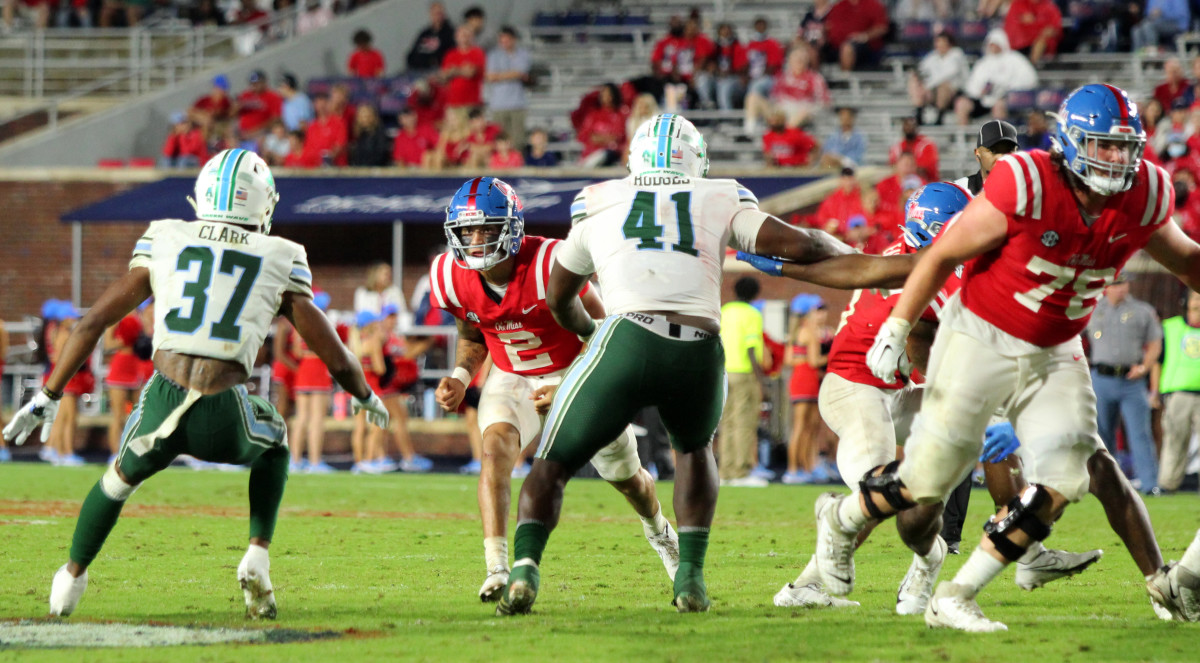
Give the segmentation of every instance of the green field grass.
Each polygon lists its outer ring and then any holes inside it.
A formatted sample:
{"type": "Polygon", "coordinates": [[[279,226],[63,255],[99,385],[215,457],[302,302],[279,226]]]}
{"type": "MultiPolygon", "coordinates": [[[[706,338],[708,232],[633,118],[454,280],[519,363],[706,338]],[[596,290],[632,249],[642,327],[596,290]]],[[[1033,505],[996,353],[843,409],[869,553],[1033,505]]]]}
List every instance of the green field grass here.
{"type": "MultiPolygon", "coordinates": [[[[484,573],[473,478],[453,476],[298,476],[291,478],[271,555],[280,619],[268,624],[246,623],[235,573],[246,539],[245,475],[172,469],[140,488],[91,571],[88,591],[70,622],[110,622],[337,631],[344,637],[300,643],[109,650],[0,650],[0,660],[175,661],[272,660],[361,662],[379,660],[605,660],[733,661],[752,660],[1194,661],[1200,659],[1200,625],[1158,622],[1150,608],[1141,576],[1092,497],[1072,508],[1057,526],[1049,545],[1074,550],[1103,547],[1106,557],[1084,574],[1027,594],[1014,586],[1011,568],[987,589],[980,602],[987,616],[1006,622],[1011,631],[987,636],[927,630],[920,617],[897,617],[893,611],[895,589],[911,559],[891,527],[881,528],[858,554],[857,610],[823,611],[775,608],[771,597],[806,562],[815,541],[812,507],[819,488],[775,486],[765,489],[723,489],[705,571],[714,609],[708,614],[678,615],[669,604],[671,583],[641,535],[641,525],[617,493],[601,481],[575,481],[568,487],[563,522],[551,538],[542,567],[542,590],[532,616],[498,619],[475,595],[484,573]]],[[[10,463],[0,467],[0,620],[44,616],[52,573],[66,558],[78,504],[102,471],[98,466],[71,469],[10,463]]],[[[1178,557],[1200,525],[1200,497],[1180,494],[1148,503],[1166,558],[1178,557]]],[[[990,506],[985,492],[974,492],[968,524],[972,539],[990,506]]],[[[966,558],[950,557],[941,577],[949,578],[966,558]]],[[[659,494],[670,514],[671,484],[662,483],[659,494]]]]}

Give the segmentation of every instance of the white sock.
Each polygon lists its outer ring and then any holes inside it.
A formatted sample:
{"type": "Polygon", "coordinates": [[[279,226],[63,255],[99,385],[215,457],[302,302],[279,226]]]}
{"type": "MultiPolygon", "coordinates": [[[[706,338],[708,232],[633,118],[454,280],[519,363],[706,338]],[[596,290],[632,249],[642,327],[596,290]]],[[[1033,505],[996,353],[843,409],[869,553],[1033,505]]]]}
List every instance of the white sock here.
{"type": "Polygon", "coordinates": [[[1030,564],[1046,550],[1041,541],[1032,541],[1025,554],[1017,560],[1019,564],[1030,564]]]}
{"type": "Polygon", "coordinates": [[[1197,534],[1183,555],[1180,560],[1180,565],[1194,574],[1200,574],[1200,530],[1197,534]]]}
{"type": "Polygon", "coordinates": [[[647,537],[660,535],[665,532],[669,525],[662,512],[660,503],[657,510],[651,518],[641,517],[647,537]]]}
{"type": "Polygon", "coordinates": [[[928,567],[939,564],[944,560],[947,548],[946,547],[937,545],[936,539],[928,555],[916,555],[922,564],[928,567]]]}
{"type": "Polygon", "coordinates": [[[856,533],[862,530],[871,517],[864,512],[860,500],[860,494],[857,490],[842,499],[838,506],[838,522],[844,532],[856,533]]]}
{"type": "Polygon", "coordinates": [[[820,583],[820,576],[815,559],[815,554],[813,554],[804,569],[792,584],[796,586],[803,586],[815,583],[820,583]]]}
{"type": "Polygon", "coordinates": [[[1006,562],[998,560],[980,547],[976,547],[967,561],[955,576],[952,582],[970,589],[970,598],[972,598],[1007,566],[1006,562]]]}
{"type": "Polygon", "coordinates": [[[498,566],[508,569],[508,547],[506,537],[488,537],[484,539],[485,557],[487,568],[489,573],[498,566]]]}
{"type": "Polygon", "coordinates": [[[255,567],[269,568],[269,554],[267,549],[261,546],[254,544],[250,544],[245,555],[249,565],[255,567]]]}

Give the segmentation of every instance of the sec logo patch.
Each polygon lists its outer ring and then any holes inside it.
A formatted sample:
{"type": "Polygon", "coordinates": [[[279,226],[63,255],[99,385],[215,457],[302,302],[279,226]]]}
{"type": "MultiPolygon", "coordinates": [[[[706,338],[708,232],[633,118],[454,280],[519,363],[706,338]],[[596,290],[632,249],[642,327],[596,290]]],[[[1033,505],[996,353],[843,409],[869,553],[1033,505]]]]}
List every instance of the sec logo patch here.
{"type": "Polygon", "coordinates": [[[1059,234],[1054,231],[1046,231],[1041,237],[1042,244],[1047,247],[1053,247],[1059,243],[1060,239],[1059,234]]]}

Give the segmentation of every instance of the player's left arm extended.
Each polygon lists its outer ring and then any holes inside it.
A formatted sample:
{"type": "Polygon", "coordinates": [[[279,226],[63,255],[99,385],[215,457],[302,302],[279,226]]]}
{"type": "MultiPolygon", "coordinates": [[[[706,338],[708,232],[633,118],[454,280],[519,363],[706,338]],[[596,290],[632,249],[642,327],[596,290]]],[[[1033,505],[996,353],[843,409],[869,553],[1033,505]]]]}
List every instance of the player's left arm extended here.
{"type": "Polygon", "coordinates": [[[586,337],[596,330],[597,324],[585,307],[583,302],[578,295],[587,282],[589,275],[576,274],[564,267],[556,260],[552,268],[547,289],[546,301],[557,323],[565,329],[582,337],[586,337]]]}
{"type": "Polygon", "coordinates": [[[45,384],[46,389],[55,393],[61,393],[66,384],[88,358],[106,329],[119,321],[152,295],[149,269],[136,266],[111,285],[104,292],[73,329],[59,354],[53,371],[45,384]]]}
{"type": "Polygon", "coordinates": [[[1175,222],[1168,221],[1151,235],[1145,249],[1151,257],[1168,269],[1193,291],[1200,292],[1200,245],[1186,235],[1175,222]]]}

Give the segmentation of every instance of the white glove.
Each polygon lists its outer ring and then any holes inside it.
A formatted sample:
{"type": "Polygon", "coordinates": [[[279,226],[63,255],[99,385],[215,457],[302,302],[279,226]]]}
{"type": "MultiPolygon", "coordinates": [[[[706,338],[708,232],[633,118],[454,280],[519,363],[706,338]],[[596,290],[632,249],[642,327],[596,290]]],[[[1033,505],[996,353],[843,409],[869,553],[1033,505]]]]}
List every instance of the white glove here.
{"type": "Polygon", "coordinates": [[[866,357],[867,366],[876,377],[886,382],[895,382],[897,370],[904,376],[908,376],[913,366],[906,352],[906,342],[912,326],[909,322],[901,318],[889,317],[881,327],[866,357]]]}
{"type": "Polygon", "coordinates": [[[365,410],[368,423],[375,425],[386,430],[389,423],[389,414],[384,403],[378,395],[372,392],[366,400],[361,400],[356,397],[352,397],[352,415],[356,415],[360,411],[365,410]]]}
{"type": "Polygon", "coordinates": [[[4,439],[13,442],[17,445],[22,445],[35,428],[42,424],[41,439],[43,443],[48,441],[52,424],[58,411],[59,401],[49,398],[43,391],[39,391],[31,401],[17,411],[13,418],[3,430],[4,439]]]}

